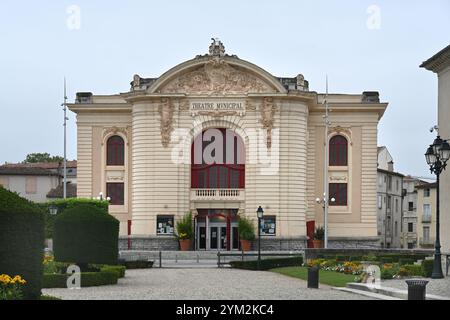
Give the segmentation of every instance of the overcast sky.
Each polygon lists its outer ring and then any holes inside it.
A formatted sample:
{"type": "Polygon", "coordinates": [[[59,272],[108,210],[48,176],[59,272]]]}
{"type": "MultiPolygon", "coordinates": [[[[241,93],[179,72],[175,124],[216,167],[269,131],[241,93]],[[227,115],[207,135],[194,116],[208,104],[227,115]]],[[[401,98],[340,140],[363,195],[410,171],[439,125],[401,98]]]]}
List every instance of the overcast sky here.
{"type": "MultiPolygon", "coordinates": [[[[437,121],[437,75],[418,67],[421,63],[450,43],[450,0],[412,1],[245,1],[241,0],[213,1],[53,1],[19,1],[1,0],[0,5],[0,163],[22,161],[29,152],[45,152],[60,156],[63,151],[63,114],[60,106],[63,96],[63,77],[67,76],[69,101],[73,103],[76,92],[89,91],[95,94],[113,94],[127,91],[133,75],[137,73],[143,77],[157,77],[170,68],[197,55],[206,53],[212,37],[218,37],[224,42],[227,52],[254,63],[276,76],[295,76],[301,72],[310,83],[310,90],[321,92],[325,91],[325,74],[329,75],[331,93],[360,93],[364,91],[379,91],[382,101],[389,102],[389,106],[379,126],[379,145],[386,145],[394,158],[396,171],[419,176],[430,176],[423,155],[435,136],[428,131],[437,121]]],[[[68,159],[76,159],[76,117],[70,113],[68,128],[68,159]]]]}

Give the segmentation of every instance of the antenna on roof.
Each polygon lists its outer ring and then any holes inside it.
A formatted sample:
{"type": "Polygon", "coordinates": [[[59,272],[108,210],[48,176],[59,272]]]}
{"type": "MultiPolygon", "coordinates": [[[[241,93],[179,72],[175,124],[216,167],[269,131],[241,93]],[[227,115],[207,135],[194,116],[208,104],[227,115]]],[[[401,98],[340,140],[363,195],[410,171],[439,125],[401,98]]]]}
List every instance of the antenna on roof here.
{"type": "Polygon", "coordinates": [[[64,122],[63,127],[64,125],[64,151],[63,172],[63,198],[66,199],[67,197],[67,157],[66,153],[67,145],[66,141],[67,135],[66,130],[67,132],[67,119],[68,121],[67,114],[67,100],[66,83],[66,79],[64,76],[64,103],[62,104],[64,113],[64,122]]]}

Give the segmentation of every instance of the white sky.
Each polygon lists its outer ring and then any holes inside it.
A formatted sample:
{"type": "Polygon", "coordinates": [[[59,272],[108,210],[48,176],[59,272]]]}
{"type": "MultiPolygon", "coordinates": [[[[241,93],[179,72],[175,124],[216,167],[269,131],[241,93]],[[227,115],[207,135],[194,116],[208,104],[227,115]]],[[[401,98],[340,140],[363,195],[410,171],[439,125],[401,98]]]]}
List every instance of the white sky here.
{"type": "MultiPolygon", "coordinates": [[[[435,136],[428,129],[437,122],[437,75],[418,67],[421,63],[450,43],[450,4],[449,0],[419,1],[236,1],[99,1],[21,1],[1,0],[0,5],[0,163],[22,161],[29,152],[45,152],[61,155],[63,151],[62,102],[63,77],[67,76],[69,101],[73,103],[76,91],[90,91],[96,94],[113,94],[127,91],[133,75],[137,73],[144,77],[157,77],[170,68],[197,55],[206,53],[212,37],[219,37],[224,43],[229,54],[234,54],[263,68],[276,76],[295,76],[301,72],[310,83],[310,90],[321,92],[325,91],[325,74],[329,75],[331,93],[360,93],[364,91],[379,91],[381,100],[391,103],[379,126],[379,145],[386,145],[394,158],[396,171],[430,177],[423,155],[435,136]],[[80,9],[80,29],[71,30],[68,26],[71,16],[66,10],[73,4],[80,9]],[[368,10],[373,4],[380,10],[380,20],[373,20],[373,11],[368,10]]],[[[74,114],[69,114],[68,139],[68,159],[76,158],[76,120],[74,114]]]]}

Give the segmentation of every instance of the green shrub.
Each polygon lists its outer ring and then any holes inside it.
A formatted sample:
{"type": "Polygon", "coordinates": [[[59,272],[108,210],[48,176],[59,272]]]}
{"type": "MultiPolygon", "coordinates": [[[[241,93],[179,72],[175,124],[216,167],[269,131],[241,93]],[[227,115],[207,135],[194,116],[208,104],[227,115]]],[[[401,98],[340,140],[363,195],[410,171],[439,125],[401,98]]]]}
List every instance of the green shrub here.
{"type": "Polygon", "coordinates": [[[192,213],[190,212],[183,216],[181,220],[176,223],[177,235],[179,239],[193,239],[194,235],[193,227],[192,222],[192,213]]]}
{"type": "MultiPolygon", "coordinates": [[[[294,266],[301,266],[303,263],[303,256],[296,256],[298,257],[282,258],[262,259],[260,265],[260,270],[266,270],[283,267],[294,266]]],[[[252,260],[250,261],[231,261],[230,264],[232,268],[242,269],[249,270],[258,270],[258,260],[252,260]]]]}
{"type": "Polygon", "coordinates": [[[342,255],[337,255],[336,257],[336,261],[340,262],[349,261],[349,258],[351,257],[342,255]]]}
{"type": "Polygon", "coordinates": [[[401,267],[407,271],[407,275],[405,276],[423,276],[423,270],[421,265],[407,264],[406,264],[401,267]]]}
{"type": "Polygon", "coordinates": [[[427,277],[431,277],[433,269],[434,261],[435,260],[429,260],[425,259],[424,261],[423,259],[422,266],[423,276],[427,277]]]}
{"type": "Polygon", "coordinates": [[[400,258],[399,261],[399,263],[401,266],[406,265],[413,265],[415,261],[414,259],[410,258],[400,258]]]}
{"type": "Polygon", "coordinates": [[[100,268],[100,271],[108,271],[115,272],[117,276],[117,278],[121,278],[125,277],[126,267],[124,266],[113,266],[105,265],[100,268]]]}
{"type": "MultiPolygon", "coordinates": [[[[99,272],[81,272],[81,287],[87,287],[117,284],[118,278],[118,274],[117,270],[103,270],[99,272]]],[[[44,274],[43,279],[43,288],[67,288],[67,280],[70,275],[66,274],[44,274]]]]}
{"type": "Polygon", "coordinates": [[[126,269],[143,269],[152,268],[154,263],[154,261],[149,261],[142,260],[138,261],[126,261],[122,264],[124,265],[126,269]]]}
{"type": "Polygon", "coordinates": [[[99,208],[88,205],[81,205],[66,210],[57,217],[55,222],[54,237],[54,254],[56,260],[64,262],[74,262],[82,268],[89,263],[116,265],[118,256],[118,245],[119,221],[99,208]]]}
{"type": "Polygon", "coordinates": [[[100,209],[106,213],[108,213],[108,209],[109,205],[108,201],[102,201],[93,199],[71,198],[69,199],[60,199],[44,203],[36,204],[43,210],[45,217],[45,235],[46,239],[53,238],[54,224],[57,217],[67,209],[71,209],[80,205],[90,205],[100,209]],[[54,206],[58,208],[57,215],[50,214],[50,206],[54,206]]]}
{"type": "Polygon", "coordinates": [[[238,223],[238,227],[240,239],[244,240],[248,240],[250,241],[255,239],[255,227],[253,221],[251,220],[247,217],[243,215],[242,214],[239,218],[238,223]]]}
{"type": "Polygon", "coordinates": [[[354,262],[358,262],[363,261],[363,256],[350,256],[349,259],[349,261],[354,262]]]}
{"type": "Polygon", "coordinates": [[[386,268],[382,267],[381,270],[381,279],[393,279],[396,274],[398,273],[399,269],[399,268],[394,267],[390,268],[386,268]]]}
{"type": "Polygon", "coordinates": [[[364,261],[378,261],[377,256],[376,256],[373,254],[368,254],[370,255],[363,256],[362,259],[364,261]]]}
{"type": "Polygon", "coordinates": [[[66,284],[68,276],[67,274],[44,274],[43,277],[43,288],[67,288],[67,284],[66,284]]]}
{"type": "Polygon", "coordinates": [[[23,295],[25,299],[37,299],[41,296],[43,251],[44,247],[44,216],[42,211],[35,205],[31,202],[22,198],[17,194],[0,187],[0,274],[7,274],[12,276],[19,275],[27,281],[24,290],[23,295]]]}
{"type": "Polygon", "coordinates": [[[393,260],[396,260],[392,257],[389,257],[385,256],[380,258],[380,262],[384,264],[389,263],[394,263],[395,261],[393,260]]]}

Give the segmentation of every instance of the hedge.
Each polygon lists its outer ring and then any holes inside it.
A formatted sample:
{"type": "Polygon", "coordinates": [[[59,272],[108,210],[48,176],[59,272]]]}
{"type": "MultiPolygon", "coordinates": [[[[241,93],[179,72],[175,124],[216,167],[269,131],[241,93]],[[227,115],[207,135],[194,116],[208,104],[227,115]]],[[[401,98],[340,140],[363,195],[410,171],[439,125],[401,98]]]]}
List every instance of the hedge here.
{"type": "MultiPolygon", "coordinates": [[[[298,257],[282,258],[262,259],[260,263],[260,270],[266,270],[283,267],[296,266],[301,266],[303,263],[303,256],[296,256],[298,257]]],[[[258,270],[258,260],[252,260],[250,261],[231,261],[230,264],[232,268],[242,269],[249,270],[258,270]]]]}
{"type": "MultiPolygon", "coordinates": [[[[81,287],[87,287],[107,285],[112,285],[117,284],[118,280],[118,274],[117,270],[103,270],[99,272],[81,272],[81,287]]],[[[66,274],[43,274],[43,288],[67,288],[67,280],[70,275],[66,274]]]]}
{"type": "Polygon", "coordinates": [[[60,199],[44,203],[36,204],[44,211],[45,217],[45,235],[46,239],[54,238],[53,237],[54,223],[57,216],[64,212],[66,209],[70,209],[76,207],[80,205],[90,205],[100,209],[106,213],[108,213],[109,202],[92,199],[74,198],[68,199],[60,199]],[[50,207],[55,205],[58,209],[57,214],[55,215],[50,214],[50,207]]]}
{"type": "Polygon", "coordinates": [[[42,283],[44,238],[44,216],[42,211],[35,205],[31,202],[22,198],[17,194],[0,187],[0,274],[7,274],[11,276],[19,275],[27,281],[23,293],[25,299],[40,299],[42,283]]]}
{"type": "Polygon", "coordinates": [[[430,260],[425,259],[422,263],[423,275],[426,277],[431,277],[433,269],[434,264],[434,260],[430,260]]]}
{"type": "Polygon", "coordinates": [[[55,260],[63,262],[74,262],[81,267],[90,263],[101,264],[108,264],[113,265],[117,264],[118,254],[118,245],[119,221],[112,216],[100,209],[89,205],[82,205],[66,210],[57,217],[55,221],[54,237],[53,242],[55,260]]]}
{"type": "Polygon", "coordinates": [[[121,278],[125,277],[126,268],[125,266],[121,266],[117,265],[119,266],[104,266],[99,270],[104,271],[114,272],[116,273],[118,278],[121,278]]]}
{"type": "Polygon", "coordinates": [[[152,268],[154,263],[154,261],[149,261],[141,260],[139,261],[125,261],[121,263],[126,269],[145,269],[152,268]]]}

